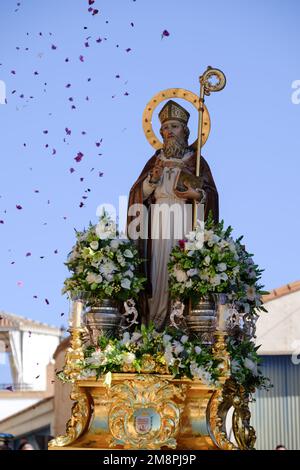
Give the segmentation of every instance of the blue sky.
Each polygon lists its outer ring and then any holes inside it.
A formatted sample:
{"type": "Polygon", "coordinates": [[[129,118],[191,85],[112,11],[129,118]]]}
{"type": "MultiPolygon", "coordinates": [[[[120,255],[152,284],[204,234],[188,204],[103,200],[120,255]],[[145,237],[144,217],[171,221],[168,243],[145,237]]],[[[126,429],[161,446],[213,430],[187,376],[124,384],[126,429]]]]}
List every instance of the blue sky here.
{"type": "MultiPolygon", "coordinates": [[[[1,159],[0,212],[0,256],[1,262],[0,309],[56,325],[66,324],[69,303],[60,293],[67,272],[63,263],[74,242],[74,227],[81,229],[91,221],[96,222],[96,207],[103,202],[117,203],[119,195],[126,195],[153,150],[144,137],[141,122],[144,107],[156,92],[171,87],[181,87],[199,93],[198,77],[209,65],[222,69],[227,77],[227,86],[222,92],[211,95],[206,101],[212,121],[211,135],[202,152],[209,163],[219,192],[221,218],[234,227],[235,236],[243,234],[246,246],[255,256],[256,262],[265,269],[263,280],[267,288],[271,289],[299,279],[299,192],[298,188],[300,143],[299,134],[300,106],[292,103],[292,82],[300,78],[299,44],[300,40],[299,20],[300,5],[297,1],[217,0],[208,5],[203,0],[125,0],[95,1],[92,7],[100,10],[95,16],[88,12],[88,0],[21,1],[2,0],[0,6],[0,79],[6,83],[7,104],[0,106],[0,151],[1,159]],[[79,151],[85,155],[78,164],[74,159],[79,151]],[[163,29],[171,34],[161,38],[163,29]]],[[[196,117],[194,111],[191,120],[191,136],[196,137],[196,117]]]]}

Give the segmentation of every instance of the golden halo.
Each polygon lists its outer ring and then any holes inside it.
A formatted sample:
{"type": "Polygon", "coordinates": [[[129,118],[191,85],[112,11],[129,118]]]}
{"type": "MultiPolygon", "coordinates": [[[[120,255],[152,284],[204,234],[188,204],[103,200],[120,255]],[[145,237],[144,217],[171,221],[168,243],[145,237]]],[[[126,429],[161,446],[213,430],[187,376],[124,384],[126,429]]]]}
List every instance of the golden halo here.
{"type": "MultiPolygon", "coordinates": [[[[199,111],[199,97],[192,92],[184,89],[178,88],[171,88],[162,91],[156,94],[147,104],[143,113],[143,128],[146,138],[150,144],[152,146],[156,149],[160,149],[163,145],[162,141],[158,138],[154,132],[152,125],[152,116],[155,109],[162,101],[175,97],[183,99],[189,102],[199,111]]],[[[202,147],[206,142],[209,135],[211,123],[210,122],[210,117],[207,109],[204,104],[203,120],[202,141],[202,147]]],[[[197,145],[197,138],[192,145],[195,149],[197,145]]]]}

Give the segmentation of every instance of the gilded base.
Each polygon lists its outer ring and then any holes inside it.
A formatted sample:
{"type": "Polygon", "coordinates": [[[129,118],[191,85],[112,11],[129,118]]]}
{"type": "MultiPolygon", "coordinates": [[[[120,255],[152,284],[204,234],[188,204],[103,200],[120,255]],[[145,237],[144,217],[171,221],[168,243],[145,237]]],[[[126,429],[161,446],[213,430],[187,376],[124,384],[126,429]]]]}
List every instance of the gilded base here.
{"type": "Polygon", "coordinates": [[[146,374],[123,374],[112,374],[112,380],[110,388],[104,384],[103,378],[96,380],[80,380],[76,382],[77,394],[81,399],[82,407],[77,421],[73,419],[71,427],[65,436],[60,436],[49,443],[49,449],[158,449],[209,450],[218,448],[210,436],[207,423],[207,412],[208,404],[215,390],[213,387],[208,387],[198,380],[182,379],[174,379],[168,375],[146,374]],[[73,428],[78,429],[80,434],[76,435],[73,428]]]}

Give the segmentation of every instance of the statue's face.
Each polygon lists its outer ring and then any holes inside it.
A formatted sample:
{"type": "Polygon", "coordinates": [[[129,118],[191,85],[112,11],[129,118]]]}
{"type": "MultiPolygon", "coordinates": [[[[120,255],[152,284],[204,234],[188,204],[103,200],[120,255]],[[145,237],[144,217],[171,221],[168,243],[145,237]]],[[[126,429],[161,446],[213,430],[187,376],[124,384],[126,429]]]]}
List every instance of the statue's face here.
{"type": "Polygon", "coordinates": [[[185,138],[183,125],[178,121],[176,120],[169,120],[164,123],[161,127],[161,132],[163,139],[164,142],[175,137],[180,141],[183,141],[185,138]]]}

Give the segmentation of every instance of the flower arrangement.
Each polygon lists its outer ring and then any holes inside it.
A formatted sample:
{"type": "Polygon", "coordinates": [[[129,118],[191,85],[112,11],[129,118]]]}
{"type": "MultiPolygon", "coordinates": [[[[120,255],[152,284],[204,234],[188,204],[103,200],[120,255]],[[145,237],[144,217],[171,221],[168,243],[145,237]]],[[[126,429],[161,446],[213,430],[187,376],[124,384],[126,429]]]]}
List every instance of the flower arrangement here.
{"type": "Polygon", "coordinates": [[[236,240],[231,237],[232,227],[224,228],[224,221],[215,224],[211,216],[204,224],[198,223],[195,229],[188,234],[185,240],[180,240],[179,244],[171,250],[170,260],[168,265],[171,296],[182,301],[190,298],[196,302],[202,297],[208,294],[221,293],[226,293],[230,302],[235,304],[236,308],[242,309],[247,313],[256,308],[264,310],[260,298],[265,293],[259,283],[262,271],[254,263],[252,257],[241,243],[242,237],[236,240]]]}
{"type": "Polygon", "coordinates": [[[98,347],[86,347],[85,352],[85,360],[81,376],[84,378],[93,376],[97,378],[111,372],[145,372],[168,373],[177,378],[184,377],[201,379],[206,384],[217,386],[221,371],[221,360],[214,357],[211,351],[196,340],[191,340],[183,333],[177,330],[170,329],[161,334],[155,331],[153,325],[149,327],[143,326],[132,334],[125,332],[120,340],[107,338],[103,336],[99,338],[98,347]]]}
{"type": "Polygon", "coordinates": [[[256,388],[269,390],[272,386],[269,379],[264,376],[259,368],[261,360],[257,353],[260,346],[255,346],[254,342],[248,339],[241,341],[233,337],[228,337],[227,342],[227,347],[231,360],[230,364],[231,366],[231,376],[235,379],[238,384],[243,386],[248,393],[254,393],[256,388]]]}
{"type": "Polygon", "coordinates": [[[72,275],[65,280],[62,293],[82,291],[88,293],[93,298],[100,300],[107,298],[111,298],[120,301],[136,298],[143,286],[146,279],[139,273],[139,266],[142,261],[139,257],[137,249],[129,239],[119,239],[115,224],[108,215],[104,212],[100,218],[97,226],[90,223],[88,229],[81,232],[76,231],[76,243],[68,257],[66,264],[72,275]]]}

